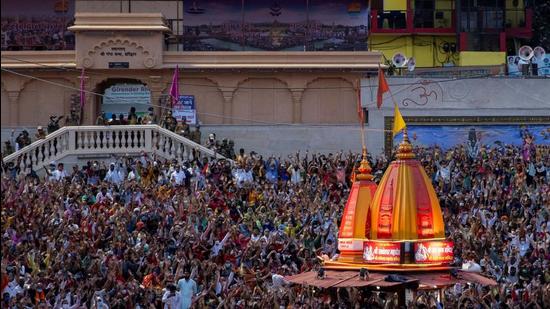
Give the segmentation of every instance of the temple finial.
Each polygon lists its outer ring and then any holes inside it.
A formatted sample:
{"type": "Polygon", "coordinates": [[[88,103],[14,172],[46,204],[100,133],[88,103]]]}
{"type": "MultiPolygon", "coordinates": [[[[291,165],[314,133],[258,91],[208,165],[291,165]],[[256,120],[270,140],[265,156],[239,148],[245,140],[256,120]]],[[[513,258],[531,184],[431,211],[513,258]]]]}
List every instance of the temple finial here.
{"type": "Polygon", "coordinates": [[[403,130],[403,139],[398,148],[397,154],[397,158],[401,160],[408,159],[412,159],[416,157],[412,151],[412,146],[409,140],[406,126],[403,130]]]}
{"type": "Polygon", "coordinates": [[[362,152],[362,159],[359,167],[358,170],[359,173],[356,175],[356,179],[359,180],[371,180],[374,178],[373,177],[371,173],[372,169],[367,159],[367,151],[366,147],[363,147],[362,152]]]}

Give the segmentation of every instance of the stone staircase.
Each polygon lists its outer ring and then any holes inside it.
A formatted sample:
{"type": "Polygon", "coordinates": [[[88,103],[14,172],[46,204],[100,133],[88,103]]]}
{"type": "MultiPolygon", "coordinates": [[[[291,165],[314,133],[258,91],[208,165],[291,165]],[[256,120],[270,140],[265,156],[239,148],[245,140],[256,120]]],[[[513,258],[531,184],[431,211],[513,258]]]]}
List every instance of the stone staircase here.
{"type": "Polygon", "coordinates": [[[40,171],[52,162],[64,163],[68,166],[76,164],[84,164],[88,161],[93,160],[101,161],[110,159],[114,156],[139,156],[144,152],[149,155],[154,155],[166,159],[177,159],[180,163],[193,158],[193,149],[198,158],[215,158],[220,159],[225,157],[188,139],[156,125],[116,125],[114,126],[66,126],[48,135],[45,139],[39,140],[2,159],[4,163],[14,163],[21,171],[25,171],[32,167],[36,171],[40,171]]]}

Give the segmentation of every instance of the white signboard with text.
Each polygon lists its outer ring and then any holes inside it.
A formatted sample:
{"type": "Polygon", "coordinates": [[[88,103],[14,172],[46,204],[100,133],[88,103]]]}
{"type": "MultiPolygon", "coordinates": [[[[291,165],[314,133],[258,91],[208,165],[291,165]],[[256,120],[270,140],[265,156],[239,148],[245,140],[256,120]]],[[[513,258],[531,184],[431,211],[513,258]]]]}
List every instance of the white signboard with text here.
{"type": "Polygon", "coordinates": [[[180,95],[179,101],[173,106],[172,111],[172,115],[180,122],[184,116],[187,124],[194,125],[197,123],[196,111],[195,102],[195,97],[192,95],[180,95]]]}
{"type": "Polygon", "coordinates": [[[127,117],[131,107],[135,107],[138,116],[142,116],[147,113],[147,109],[151,106],[151,92],[145,85],[139,84],[115,84],[105,90],[105,95],[103,99],[102,111],[106,114],[107,118],[111,118],[112,113],[118,114],[122,114],[127,117]]]}

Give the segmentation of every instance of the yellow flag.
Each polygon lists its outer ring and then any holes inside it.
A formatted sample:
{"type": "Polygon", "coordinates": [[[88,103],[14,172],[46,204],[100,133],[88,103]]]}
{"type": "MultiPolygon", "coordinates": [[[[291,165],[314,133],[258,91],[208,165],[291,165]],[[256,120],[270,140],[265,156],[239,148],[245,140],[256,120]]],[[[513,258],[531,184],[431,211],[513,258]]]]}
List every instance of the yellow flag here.
{"type": "Polygon", "coordinates": [[[394,113],[393,135],[394,136],[396,135],[402,130],[406,127],[406,124],[398,108],[397,104],[395,104],[394,113]]]}

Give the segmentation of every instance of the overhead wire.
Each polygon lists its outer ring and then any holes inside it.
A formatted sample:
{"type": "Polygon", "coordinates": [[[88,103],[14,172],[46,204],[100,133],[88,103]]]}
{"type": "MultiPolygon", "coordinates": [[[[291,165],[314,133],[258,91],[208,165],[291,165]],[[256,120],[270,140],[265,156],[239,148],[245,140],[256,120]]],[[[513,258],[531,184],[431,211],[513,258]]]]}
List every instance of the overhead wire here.
{"type": "MultiPolygon", "coordinates": [[[[188,82],[180,82],[180,85],[185,86],[213,88],[231,88],[247,90],[271,90],[269,89],[278,90],[288,90],[303,89],[303,87],[249,87],[241,85],[237,87],[220,85],[187,83],[188,82]]],[[[9,59],[53,69],[58,69],[64,71],[82,72],[78,69],[69,68],[58,66],[48,65],[31,61],[3,55],[3,58],[9,59]]],[[[485,78],[494,76],[498,76],[498,74],[478,74],[469,76],[457,77],[433,81],[439,83],[454,82],[454,81],[477,78],[485,78]]],[[[307,87],[308,90],[345,89],[352,90],[356,89],[352,86],[328,86],[326,87],[307,87]]],[[[420,84],[425,81],[417,81],[415,82],[397,83],[389,84],[389,86],[411,86],[420,84]]],[[[93,75],[99,75],[113,78],[111,74],[94,71],[87,71],[86,74],[93,75]]],[[[360,89],[367,88],[374,88],[378,85],[360,85],[360,89]]],[[[164,85],[170,85],[172,82],[165,82],[164,85]]],[[[11,71],[13,70],[2,68],[5,71],[11,71]]]]}
{"type": "MultiPolygon", "coordinates": [[[[309,126],[315,127],[328,125],[326,124],[317,124],[278,122],[274,122],[230,116],[211,113],[201,112],[197,112],[197,114],[217,118],[236,120],[265,125],[282,126],[296,126],[300,127],[309,126]]],[[[81,91],[88,94],[101,97],[107,97],[105,94],[83,89],[59,83],[45,79],[13,71],[9,69],[1,68],[1,70],[13,74],[32,79],[60,87],[77,91],[81,91]]],[[[170,107],[152,103],[150,104],[138,103],[125,98],[119,98],[119,100],[135,105],[144,105],[161,108],[162,109],[170,109],[170,107]]],[[[365,128],[366,131],[379,132],[394,132],[391,130],[381,129],[377,128],[365,128]]],[[[454,130],[457,131],[469,132],[468,128],[463,130],[454,130]]],[[[365,106],[372,106],[376,104],[376,102],[371,103],[365,106]]],[[[406,89],[407,88],[403,88],[394,93],[395,94],[406,89]]],[[[483,132],[483,130],[478,130],[476,131],[483,132]]],[[[361,128],[357,127],[358,131],[361,128]]]]}

